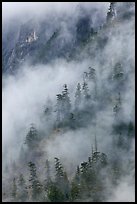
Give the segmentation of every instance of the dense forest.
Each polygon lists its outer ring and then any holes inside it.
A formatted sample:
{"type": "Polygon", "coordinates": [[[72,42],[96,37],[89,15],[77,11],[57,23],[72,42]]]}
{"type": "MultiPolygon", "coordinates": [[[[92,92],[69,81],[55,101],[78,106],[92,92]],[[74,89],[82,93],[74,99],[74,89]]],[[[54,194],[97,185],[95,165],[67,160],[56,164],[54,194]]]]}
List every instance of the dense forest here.
{"type": "MultiPolygon", "coordinates": [[[[63,78],[64,84],[58,86],[57,90],[61,90],[50,98],[50,93],[46,98],[46,102],[42,102],[41,106],[38,107],[41,116],[37,115],[38,120],[38,124],[31,118],[32,122],[27,129],[27,133],[15,131],[18,136],[23,133],[21,144],[19,144],[14,148],[14,152],[16,152],[15,148],[19,149],[18,153],[13,155],[7,156],[3,164],[3,193],[3,201],[20,202],[84,202],[104,202],[113,200],[114,189],[118,188],[124,178],[128,178],[129,172],[132,174],[130,181],[134,187],[134,139],[135,135],[134,114],[134,90],[131,89],[134,85],[134,63],[129,55],[130,49],[125,45],[129,45],[127,41],[129,34],[125,35],[124,44],[122,50],[122,55],[118,57],[113,56],[110,60],[109,64],[105,64],[107,59],[105,48],[108,42],[112,40],[109,34],[118,36],[121,31],[121,22],[126,25],[130,21],[129,26],[132,31],[134,22],[134,15],[132,9],[134,5],[129,2],[125,7],[125,12],[116,15],[116,9],[117,3],[111,2],[108,9],[105,22],[102,26],[97,29],[89,29],[89,21],[85,18],[77,24],[77,37],[76,45],[70,52],[66,50],[66,56],[67,63],[79,60],[79,57],[83,59],[92,54],[92,58],[99,58],[100,63],[96,64],[91,61],[89,66],[82,64],[83,68],[79,72],[80,77],[75,77],[75,82],[71,87],[71,82],[66,82],[65,77],[63,78]],[[65,141],[67,134],[74,135],[69,138],[70,145],[60,145],[61,140],[65,141]],[[62,155],[73,154],[69,157],[61,156],[57,153],[60,146],[62,155]],[[75,160],[77,156],[76,150],[74,150],[79,143],[78,155],[79,159],[75,160]],[[54,145],[57,145],[54,152],[49,156],[50,152],[54,149],[54,145]],[[89,139],[85,144],[86,133],[89,139]],[[94,51],[99,56],[94,56],[94,51]],[[87,151],[84,155],[84,147],[87,151]],[[101,65],[104,69],[101,72],[101,65]],[[84,156],[80,158],[83,152],[84,156]],[[57,143],[52,142],[50,141],[57,141],[57,143]],[[76,139],[79,138],[78,143],[76,139]]],[[[37,64],[39,59],[42,59],[42,63],[49,62],[50,49],[59,33],[57,29],[53,34],[45,46],[37,49],[41,49],[32,60],[32,65],[37,64]],[[48,48],[48,52],[44,51],[48,48]]],[[[33,38],[37,39],[33,32],[32,38],[27,38],[27,42],[31,42],[33,38]]],[[[14,73],[19,65],[16,64],[16,68],[12,74],[14,73]]],[[[5,156],[5,148],[3,151],[5,156]]],[[[125,30],[122,32],[129,32],[125,30]]],[[[49,93],[53,91],[49,90],[49,93]]]]}

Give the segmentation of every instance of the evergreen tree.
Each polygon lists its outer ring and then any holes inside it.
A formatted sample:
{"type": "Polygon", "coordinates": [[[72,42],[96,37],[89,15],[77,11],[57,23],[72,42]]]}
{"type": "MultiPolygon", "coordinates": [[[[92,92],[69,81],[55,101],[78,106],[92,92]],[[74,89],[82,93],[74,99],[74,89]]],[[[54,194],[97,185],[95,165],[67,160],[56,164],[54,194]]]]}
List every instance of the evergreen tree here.
{"type": "Polygon", "coordinates": [[[44,111],[46,118],[46,120],[50,121],[52,119],[51,116],[52,118],[53,109],[52,100],[51,102],[50,98],[48,98],[47,103],[47,104],[44,111]]]}
{"type": "Polygon", "coordinates": [[[100,157],[100,160],[103,168],[105,166],[108,164],[108,159],[106,154],[104,153],[102,153],[100,157]]]}
{"type": "Polygon", "coordinates": [[[115,18],[116,14],[116,10],[115,6],[116,2],[110,2],[110,5],[109,10],[107,14],[107,22],[110,22],[115,18]]]}
{"type": "Polygon", "coordinates": [[[79,82],[77,85],[75,96],[75,109],[78,110],[79,110],[79,109],[81,102],[82,99],[81,86],[79,82]]]}
{"type": "Polygon", "coordinates": [[[96,79],[96,72],[94,68],[90,67],[89,66],[89,71],[88,76],[89,80],[91,80],[95,81],[96,79]]]}
{"type": "Polygon", "coordinates": [[[57,110],[56,108],[57,116],[57,121],[58,123],[62,122],[63,118],[63,96],[60,94],[55,95],[57,96],[57,110]]]}
{"type": "Polygon", "coordinates": [[[66,201],[69,200],[70,196],[70,185],[67,174],[68,173],[64,172],[63,179],[63,190],[62,188],[64,195],[64,197],[66,201]]]}
{"type": "Polygon", "coordinates": [[[57,110],[56,108],[57,116],[57,122],[58,126],[62,125],[65,126],[63,125],[68,125],[69,119],[70,119],[71,109],[71,105],[68,89],[66,83],[64,86],[64,91],[63,89],[62,94],[58,94],[57,97],[57,110]]]}
{"type": "Polygon", "coordinates": [[[35,147],[37,142],[39,139],[37,130],[34,125],[35,124],[31,124],[30,130],[29,131],[27,135],[25,141],[25,145],[26,143],[28,147],[31,148],[35,147]]]}
{"type": "Polygon", "coordinates": [[[122,104],[121,99],[121,95],[119,92],[117,99],[116,97],[116,102],[114,107],[113,110],[114,114],[115,112],[115,116],[120,116],[120,114],[122,110],[122,104]]]}
{"type": "Polygon", "coordinates": [[[84,72],[83,75],[83,81],[87,81],[88,79],[88,72],[84,72]]]}
{"type": "Polygon", "coordinates": [[[79,183],[80,185],[80,176],[81,176],[80,172],[80,168],[81,167],[77,166],[76,175],[75,174],[75,179],[78,185],[79,183]]]}
{"type": "Polygon", "coordinates": [[[90,81],[91,83],[92,81],[92,87],[93,87],[91,91],[92,91],[93,100],[96,100],[97,96],[97,83],[96,74],[96,70],[93,68],[89,67],[89,70],[88,77],[90,81]]]}
{"type": "Polygon", "coordinates": [[[71,102],[70,101],[68,89],[66,84],[64,84],[64,90],[62,92],[63,101],[63,105],[64,119],[69,117],[69,116],[71,109],[71,102]]]}
{"type": "Polygon", "coordinates": [[[70,193],[70,188],[69,181],[67,175],[67,173],[65,172],[63,167],[58,158],[55,158],[55,167],[56,173],[55,178],[55,182],[57,186],[58,188],[59,186],[59,188],[63,194],[64,199],[67,200],[69,199],[70,193]]]}
{"type": "Polygon", "coordinates": [[[132,138],[134,135],[134,127],[133,122],[130,121],[128,127],[128,138],[132,138]]]}
{"type": "Polygon", "coordinates": [[[79,198],[80,194],[80,190],[79,186],[76,182],[75,179],[73,182],[72,180],[71,187],[71,200],[74,201],[78,198],[79,198]]]}
{"type": "Polygon", "coordinates": [[[90,98],[88,84],[85,82],[84,81],[82,89],[83,91],[84,98],[86,101],[90,98]]]}
{"type": "Polygon", "coordinates": [[[48,193],[48,197],[51,202],[64,202],[64,196],[62,192],[59,188],[60,187],[58,187],[53,183],[52,183],[49,188],[48,193]]]}
{"type": "Polygon", "coordinates": [[[124,76],[122,64],[119,62],[117,62],[114,67],[114,70],[113,79],[119,81],[122,79],[123,79],[123,74],[124,76]]]}
{"type": "Polygon", "coordinates": [[[46,170],[47,178],[48,183],[51,179],[50,172],[50,164],[48,159],[47,158],[45,167],[47,171],[46,170]]]}
{"type": "Polygon", "coordinates": [[[13,178],[12,189],[12,193],[11,194],[13,201],[17,201],[17,189],[16,178],[13,178]]]}
{"type": "Polygon", "coordinates": [[[18,182],[18,198],[20,202],[25,202],[28,198],[27,186],[26,185],[25,180],[22,174],[20,174],[18,182]]]}
{"type": "Polygon", "coordinates": [[[29,181],[30,183],[29,188],[33,189],[32,190],[32,198],[35,202],[35,200],[40,201],[41,199],[42,189],[43,191],[42,186],[39,181],[37,175],[37,170],[35,164],[31,162],[28,163],[28,164],[30,171],[30,176],[29,181]]]}
{"type": "Polygon", "coordinates": [[[48,159],[47,158],[45,166],[46,172],[45,186],[45,190],[48,190],[49,186],[50,187],[52,180],[51,181],[50,168],[50,163],[48,159]]]}
{"type": "MultiPolygon", "coordinates": [[[[119,160],[121,159],[114,158],[114,159],[111,163],[111,167],[110,165],[111,169],[111,174],[112,184],[116,185],[117,184],[118,184],[120,178],[122,173],[122,161],[119,160]]],[[[117,155],[118,157],[118,154],[117,155]]]]}
{"type": "Polygon", "coordinates": [[[70,113],[69,120],[68,121],[68,125],[71,129],[75,129],[76,127],[76,120],[74,114],[75,113],[70,113]]]}
{"type": "Polygon", "coordinates": [[[55,166],[56,174],[56,178],[55,178],[57,183],[60,183],[62,180],[64,174],[63,169],[63,167],[61,163],[60,162],[59,158],[55,158],[55,166]]]}
{"type": "Polygon", "coordinates": [[[25,162],[26,158],[26,153],[24,148],[22,144],[20,151],[19,157],[22,162],[25,162]]]}

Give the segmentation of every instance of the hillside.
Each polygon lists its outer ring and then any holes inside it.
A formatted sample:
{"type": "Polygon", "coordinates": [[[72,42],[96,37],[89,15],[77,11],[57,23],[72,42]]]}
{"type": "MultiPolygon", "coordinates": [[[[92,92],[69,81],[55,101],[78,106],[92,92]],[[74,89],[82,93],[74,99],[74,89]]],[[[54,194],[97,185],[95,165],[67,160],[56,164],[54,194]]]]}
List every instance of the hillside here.
{"type": "Polygon", "coordinates": [[[2,183],[3,187],[3,202],[86,202],[121,202],[125,201],[129,202],[134,201],[134,180],[135,160],[134,156],[135,126],[134,111],[135,107],[134,86],[135,67],[134,63],[135,59],[134,46],[135,32],[134,25],[135,23],[134,2],[111,2],[106,11],[101,7],[90,4],[89,8],[82,5],[77,7],[74,13],[58,13],[50,13],[46,17],[25,19],[23,23],[17,22],[18,23],[9,22],[9,27],[3,25],[2,53],[3,93],[3,179],[2,183]]]}

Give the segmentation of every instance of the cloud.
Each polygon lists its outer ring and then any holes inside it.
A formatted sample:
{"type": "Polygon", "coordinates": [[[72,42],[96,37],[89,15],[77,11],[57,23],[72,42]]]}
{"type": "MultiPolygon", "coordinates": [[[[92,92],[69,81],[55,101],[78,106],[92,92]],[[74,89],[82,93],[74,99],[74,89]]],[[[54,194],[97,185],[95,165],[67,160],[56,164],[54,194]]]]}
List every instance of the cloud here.
{"type": "Polygon", "coordinates": [[[91,10],[96,9],[99,14],[103,16],[106,15],[106,11],[108,8],[109,3],[107,2],[100,3],[98,2],[91,2],[93,3],[85,2],[2,2],[2,13],[3,21],[10,21],[15,20],[16,16],[17,17],[21,19],[17,19],[22,21],[34,17],[38,18],[39,17],[44,17],[48,15],[55,16],[56,14],[56,18],[59,15],[73,15],[74,19],[75,17],[76,14],[77,16],[77,12],[76,12],[79,7],[81,7],[87,11],[85,12],[90,12],[91,10]]]}
{"type": "MultiPolygon", "coordinates": [[[[113,66],[121,59],[124,69],[124,73],[127,77],[125,86],[123,90],[122,101],[124,113],[124,122],[134,121],[134,63],[134,21],[127,21],[117,25],[117,29],[114,27],[109,28],[99,34],[98,39],[105,37],[109,39],[102,50],[98,45],[98,40],[87,45],[77,57],[77,59],[69,62],[64,59],[57,59],[45,65],[41,64],[33,65],[27,61],[20,67],[17,75],[7,77],[3,76],[2,103],[2,119],[3,151],[4,164],[11,159],[11,155],[16,161],[21,146],[23,143],[30,123],[35,123],[38,130],[44,130],[45,138],[46,142],[42,144],[42,148],[46,151],[47,155],[51,160],[56,156],[60,157],[63,163],[71,174],[70,164],[72,164],[73,168],[88,157],[90,153],[90,147],[94,143],[95,127],[92,122],[85,128],[75,131],[70,130],[58,135],[52,135],[47,139],[49,125],[46,121],[40,121],[49,97],[51,99],[54,109],[56,104],[56,94],[61,93],[63,88],[63,84],[67,84],[68,86],[72,104],[74,104],[74,98],[77,82],[83,83],[83,72],[87,70],[89,66],[93,66],[96,70],[99,99],[97,103],[98,108],[95,120],[97,124],[97,132],[98,147],[101,152],[107,153],[110,158],[113,157],[114,151],[112,147],[112,125],[114,121],[113,107],[115,98],[112,93],[119,91],[114,89],[114,83],[107,78],[113,73],[113,66]]],[[[72,32],[70,37],[68,29],[71,22],[75,28],[75,21],[70,20],[82,17],[84,13],[89,14],[92,8],[96,12],[92,19],[95,25],[101,17],[105,19],[108,6],[108,2],[93,3],[85,2],[82,3],[78,2],[44,2],[2,2],[4,26],[6,21],[11,25],[15,23],[12,19],[19,17],[19,21],[26,21],[34,16],[36,17],[45,18],[45,15],[52,17],[54,15],[57,19],[51,23],[52,28],[54,31],[56,26],[61,24],[64,29],[61,38],[67,36],[70,40],[74,33],[72,32]],[[60,15],[64,18],[62,22],[60,19],[60,15]]],[[[134,173],[129,171],[130,176],[120,180],[118,187],[113,192],[112,196],[108,200],[116,202],[128,201],[130,202],[134,200],[134,187],[132,177],[134,173]]],[[[125,152],[121,152],[121,157],[133,159],[133,153],[125,152]]],[[[57,117],[54,111],[53,121],[57,117]]]]}

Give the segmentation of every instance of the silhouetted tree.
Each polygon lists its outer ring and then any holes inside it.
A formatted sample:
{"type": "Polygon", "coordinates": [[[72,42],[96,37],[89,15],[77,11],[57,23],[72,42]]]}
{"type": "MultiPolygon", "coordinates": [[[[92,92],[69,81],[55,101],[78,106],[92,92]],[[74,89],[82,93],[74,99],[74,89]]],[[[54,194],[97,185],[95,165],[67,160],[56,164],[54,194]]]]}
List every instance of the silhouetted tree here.
{"type": "Polygon", "coordinates": [[[57,121],[58,123],[62,122],[63,118],[63,96],[60,94],[55,95],[57,96],[57,110],[56,108],[57,116],[57,121]]]}
{"type": "Polygon", "coordinates": [[[16,178],[13,178],[12,189],[11,195],[13,200],[13,201],[17,201],[17,189],[16,178]]]}
{"type": "Polygon", "coordinates": [[[110,2],[110,6],[107,14],[107,22],[111,22],[115,17],[116,15],[116,11],[115,6],[116,2],[110,2]]]}
{"type": "Polygon", "coordinates": [[[61,182],[62,179],[64,174],[63,169],[63,167],[61,163],[60,162],[59,158],[56,158],[55,156],[55,166],[56,174],[56,178],[55,178],[57,183],[61,182]]]}
{"type": "Polygon", "coordinates": [[[124,76],[122,64],[119,62],[117,62],[114,67],[114,71],[113,78],[115,80],[119,80],[119,82],[122,78],[123,80],[123,74],[124,76]]]}
{"type": "Polygon", "coordinates": [[[25,202],[28,198],[27,186],[26,185],[25,180],[22,174],[20,174],[18,181],[18,198],[20,202],[25,202]]]}
{"type": "Polygon", "coordinates": [[[79,108],[81,104],[82,99],[81,86],[79,82],[77,85],[75,96],[75,109],[76,111],[80,109],[79,108]]]}
{"type": "Polygon", "coordinates": [[[83,84],[82,91],[83,89],[83,95],[86,102],[89,98],[90,98],[88,85],[85,81],[83,84]]]}
{"type": "Polygon", "coordinates": [[[42,186],[39,181],[37,175],[37,170],[35,164],[31,162],[28,163],[28,164],[30,172],[29,182],[30,182],[29,188],[31,188],[32,192],[32,198],[35,202],[35,200],[39,201],[41,199],[41,195],[43,188],[42,190],[42,186]]]}
{"type": "Polygon", "coordinates": [[[69,117],[69,116],[71,109],[71,104],[68,90],[67,85],[68,84],[64,84],[64,90],[62,91],[63,103],[63,107],[64,119],[69,117]]]}
{"type": "Polygon", "coordinates": [[[35,128],[34,124],[31,124],[31,126],[28,133],[27,134],[25,141],[25,145],[26,143],[29,148],[35,147],[36,144],[39,140],[37,129],[35,128]]]}

